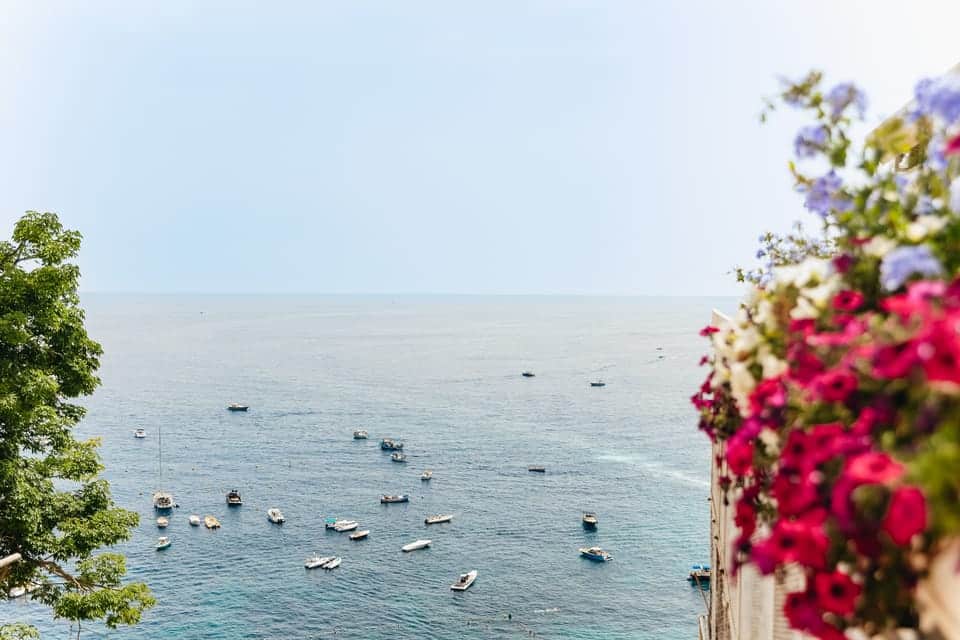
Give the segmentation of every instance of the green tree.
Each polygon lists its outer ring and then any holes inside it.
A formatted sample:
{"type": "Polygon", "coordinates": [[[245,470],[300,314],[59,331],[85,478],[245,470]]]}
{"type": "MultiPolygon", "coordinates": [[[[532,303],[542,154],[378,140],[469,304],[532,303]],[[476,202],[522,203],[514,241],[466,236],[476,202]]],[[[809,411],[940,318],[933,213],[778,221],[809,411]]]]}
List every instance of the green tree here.
{"type": "Polygon", "coordinates": [[[138,521],[138,514],[114,506],[107,481],[98,477],[103,468],[97,452],[99,440],[77,441],[71,432],[86,411],[72,400],[91,394],[100,383],[96,374],[102,349],[87,333],[77,291],[80,272],[75,262],[82,241],[79,232],[64,229],[55,214],[29,211],[16,223],[11,241],[0,241],[0,557],[19,552],[23,560],[0,569],[0,594],[14,587],[32,584],[41,585],[31,596],[50,606],[55,617],[78,622],[98,620],[110,627],[139,622],[142,612],[155,603],[145,583],[124,584],[125,557],[117,553],[96,553],[99,548],[127,540],[138,521]]]}

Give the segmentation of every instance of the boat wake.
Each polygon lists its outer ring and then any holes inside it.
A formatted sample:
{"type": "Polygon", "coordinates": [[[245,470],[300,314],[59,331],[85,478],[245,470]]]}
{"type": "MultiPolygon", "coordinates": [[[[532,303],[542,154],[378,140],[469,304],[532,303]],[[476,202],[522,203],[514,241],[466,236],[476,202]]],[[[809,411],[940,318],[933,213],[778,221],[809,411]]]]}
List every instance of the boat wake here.
{"type": "Polygon", "coordinates": [[[676,469],[669,468],[660,463],[648,460],[638,455],[610,453],[598,455],[598,460],[605,462],[613,462],[619,464],[629,464],[652,472],[662,478],[674,480],[689,485],[701,487],[709,487],[710,483],[705,479],[693,476],[676,469]]]}

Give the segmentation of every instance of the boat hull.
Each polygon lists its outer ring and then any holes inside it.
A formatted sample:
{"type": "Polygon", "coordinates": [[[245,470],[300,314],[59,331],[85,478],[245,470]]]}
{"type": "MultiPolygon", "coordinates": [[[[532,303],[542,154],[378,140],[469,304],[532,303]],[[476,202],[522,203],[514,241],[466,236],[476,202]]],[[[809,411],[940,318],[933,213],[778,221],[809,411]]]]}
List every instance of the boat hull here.
{"type": "Polygon", "coordinates": [[[478,572],[475,570],[465,574],[466,580],[460,580],[449,587],[454,591],[465,591],[470,588],[477,578],[478,572]]]}
{"type": "Polygon", "coordinates": [[[432,541],[428,540],[419,540],[412,543],[403,546],[401,549],[403,552],[407,553],[429,547],[432,541]]]}

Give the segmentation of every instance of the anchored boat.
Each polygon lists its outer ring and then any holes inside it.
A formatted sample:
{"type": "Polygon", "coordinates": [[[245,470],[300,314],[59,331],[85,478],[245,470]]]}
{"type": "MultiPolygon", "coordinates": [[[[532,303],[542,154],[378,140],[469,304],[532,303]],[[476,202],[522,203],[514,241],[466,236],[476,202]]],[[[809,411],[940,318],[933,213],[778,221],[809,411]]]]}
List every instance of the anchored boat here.
{"type": "Polygon", "coordinates": [[[417,540],[404,546],[400,548],[404,552],[410,552],[428,547],[432,541],[430,540],[417,540]]]}
{"type": "Polygon", "coordinates": [[[143,428],[139,428],[134,431],[134,437],[140,439],[146,438],[146,432],[143,428]]]}
{"type": "Polygon", "coordinates": [[[201,520],[199,516],[195,514],[193,514],[189,516],[188,520],[190,525],[193,526],[200,526],[201,522],[201,520]]]}
{"type": "Polygon", "coordinates": [[[426,518],[424,522],[428,525],[449,522],[452,520],[453,516],[452,514],[447,514],[445,515],[431,515],[426,518]]]}
{"type": "Polygon", "coordinates": [[[344,520],[346,521],[339,521],[334,527],[335,531],[340,532],[340,533],[354,530],[358,528],[358,522],[356,521],[344,520]]]}
{"type": "Polygon", "coordinates": [[[390,438],[385,438],[380,441],[380,446],[382,450],[389,450],[398,451],[403,449],[403,444],[401,441],[397,441],[390,438]]]}
{"type": "Polygon", "coordinates": [[[334,557],[322,557],[316,554],[311,555],[313,556],[308,557],[305,561],[304,565],[305,569],[313,569],[322,567],[334,559],[334,557]]]}
{"type": "Polygon", "coordinates": [[[421,480],[424,481],[428,481],[432,479],[433,474],[432,470],[428,469],[421,474],[421,480]]]}
{"type": "Polygon", "coordinates": [[[524,377],[529,378],[535,377],[534,373],[530,371],[525,371],[520,374],[524,377]]]}
{"type": "Polygon", "coordinates": [[[694,564],[692,566],[687,579],[695,584],[702,583],[710,583],[712,572],[709,564],[694,564]]]}
{"type": "Polygon", "coordinates": [[[332,570],[340,566],[341,562],[341,557],[336,557],[321,566],[326,570],[332,570]]]}
{"type": "Polygon", "coordinates": [[[267,516],[270,522],[277,524],[282,524],[285,522],[285,518],[282,513],[278,508],[270,508],[267,512],[267,516]]]}
{"type": "Polygon", "coordinates": [[[598,381],[594,381],[590,382],[590,386],[593,387],[604,387],[606,383],[601,380],[596,380],[598,381]]]}
{"type": "Polygon", "coordinates": [[[245,412],[249,409],[248,405],[237,403],[232,403],[227,407],[228,411],[235,412],[245,412]]]}
{"type": "Polygon", "coordinates": [[[361,531],[357,531],[351,534],[349,538],[354,541],[365,539],[369,535],[370,531],[368,530],[363,530],[361,531]]]}
{"type": "Polygon", "coordinates": [[[585,512],[582,517],[582,523],[584,528],[591,529],[596,529],[598,524],[598,518],[595,513],[585,512]]]}
{"type": "Polygon", "coordinates": [[[353,433],[353,438],[357,440],[362,439],[368,439],[368,432],[365,430],[355,430],[353,433]]]}
{"type": "Polygon", "coordinates": [[[241,494],[235,489],[229,491],[226,495],[226,504],[232,507],[236,506],[240,506],[243,504],[242,501],[241,494]]]}
{"type": "Polygon", "coordinates": [[[170,538],[166,536],[158,537],[158,541],[155,548],[159,551],[168,548],[171,544],[170,538]]]}
{"type": "Polygon", "coordinates": [[[529,466],[528,469],[529,472],[544,473],[546,472],[546,468],[543,466],[529,466]]]}
{"type": "Polygon", "coordinates": [[[391,454],[391,461],[401,463],[406,463],[407,459],[406,455],[398,451],[391,454]]]}
{"type": "Polygon", "coordinates": [[[612,555],[598,547],[592,547],[588,548],[580,548],[579,551],[582,556],[591,560],[599,562],[605,562],[613,559],[612,555]]]}
{"type": "Polygon", "coordinates": [[[396,503],[404,503],[409,501],[409,496],[405,494],[399,495],[382,495],[379,501],[383,504],[396,503]]]}
{"type": "Polygon", "coordinates": [[[222,526],[216,517],[210,515],[204,516],[204,524],[206,528],[211,529],[218,529],[222,526]]]}
{"type": "Polygon", "coordinates": [[[455,591],[465,591],[471,586],[476,579],[478,574],[478,570],[473,570],[465,574],[461,574],[458,579],[450,588],[455,591]]]}
{"type": "Polygon", "coordinates": [[[158,528],[166,528],[169,524],[169,520],[165,517],[160,516],[156,520],[156,524],[158,528]]]}

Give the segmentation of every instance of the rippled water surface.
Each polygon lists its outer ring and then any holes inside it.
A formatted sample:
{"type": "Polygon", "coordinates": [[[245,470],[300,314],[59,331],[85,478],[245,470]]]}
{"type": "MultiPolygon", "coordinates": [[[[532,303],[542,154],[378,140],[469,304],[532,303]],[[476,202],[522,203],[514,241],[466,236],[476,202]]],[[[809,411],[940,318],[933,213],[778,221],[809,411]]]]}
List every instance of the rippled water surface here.
{"type": "MultiPolygon", "coordinates": [[[[148,582],[159,602],[138,627],[108,631],[92,627],[80,637],[153,638],[694,638],[704,599],[683,580],[689,564],[708,559],[708,447],[686,402],[702,375],[696,364],[704,346],[696,334],[714,306],[731,306],[727,300],[449,297],[90,296],[85,297],[90,333],[105,346],[101,388],[88,402],[90,413],[79,429],[82,436],[103,436],[102,452],[116,501],[141,514],[141,525],[124,546],[132,578],[148,582]],[[158,435],[163,430],[163,484],[180,503],[166,532],[156,530],[149,494],[159,486],[158,435]],[[357,519],[371,535],[361,543],[322,528],[325,515],[357,519]],[[344,558],[335,572],[304,571],[303,559],[314,551],[344,558]],[[403,439],[409,463],[392,463],[377,443],[381,436],[403,439]],[[598,565],[578,557],[577,547],[596,544],[612,552],[615,561],[598,565]],[[187,526],[188,514],[215,514],[224,524],[219,532],[187,526]],[[477,568],[480,578],[466,594],[448,590],[459,573],[477,568]],[[584,509],[599,513],[599,531],[586,533],[579,522],[584,509]],[[380,493],[411,493],[410,504],[380,505],[380,493]],[[399,547],[418,538],[433,539],[431,548],[404,555],[399,547]],[[244,506],[228,510],[223,495],[234,486],[243,493],[244,506]],[[426,514],[454,513],[453,523],[425,527],[426,514]],[[286,525],[270,525],[264,512],[275,505],[285,512],[286,525]],[[158,553],[153,546],[160,532],[172,537],[172,548],[158,553]],[[233,400],[251,404],[249,413],[229,413],[224,406],[233,400]],[[358,427],[370,431],[370,441],[353,441],[350,433],[358,427]],[[429,484],[418,479],[425,467],[435,471],[429,484]],[[136,426],[148,430],[145,441],[131,437],[136,426]],[[548,467],[544,475],[527,472],[532,463],[548,467]],[[596,377],[608,382],[603,389],[588,386],[596,377]]],[[[41,626],[44,638],[67,638],[69,623],[51,621],[48,610],[23,601],[0,604],[0,621],[25,620],[41,626]]]]}

